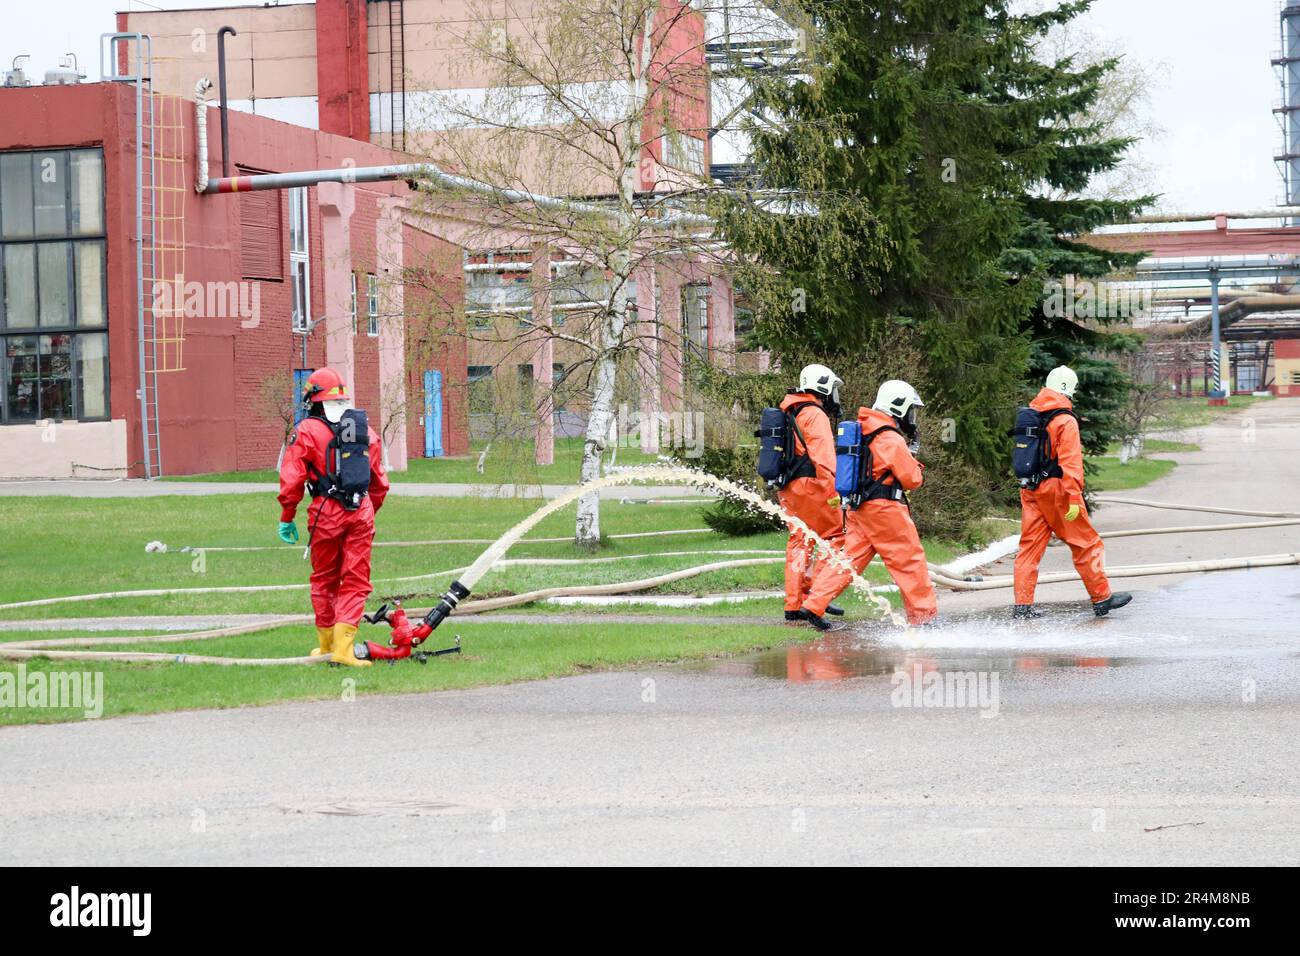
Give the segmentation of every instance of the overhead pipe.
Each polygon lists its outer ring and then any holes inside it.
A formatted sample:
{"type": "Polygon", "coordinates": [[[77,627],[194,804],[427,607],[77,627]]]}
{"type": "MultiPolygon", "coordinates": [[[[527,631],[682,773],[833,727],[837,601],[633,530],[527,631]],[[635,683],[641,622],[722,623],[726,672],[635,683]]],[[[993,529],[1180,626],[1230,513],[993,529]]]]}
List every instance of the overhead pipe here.
{"type": "Polygon", "coordinates": [[[1215,221],[1221,218],[1228,220],[1249,220],[1286,218],[1300,216],[1300,206],[1280,206],[1273,209],[1210,212],[1206,211],[1144,214],[1129,218],[1122,224],[1158,224],[1209,221],[1215,221]]]}
{"type": "Polygon", "coordinates": [[[1239,295],[1221,306],[1218,303],[1217,284],[1212,280],[1210,299],[1211,314],[1172,328],[1169,336],[1194,337],[1203,333],[1208,320],[1213,344],[1220,339],[1219,331],[1223,325],[1231,324],[1249,315],[1296,311],[1300,309],[1300,294],[1251,294],[1239,295]]]}
{"type": "Polygon", "coordinates": [[[226,25],[219,29],[217,38],[218,48],[219,94],[222,143],[222,177],[230,177],[228,118],[228,106],[226,72],[225,38],[227,34],[233,36],[237,35],[237,31],[232,26],[226,25]]]}
{"type": "MultiPolygon", "coordinates": [[[[470,192],[489,196],[503,203],[528,203],[542,208],[604,218],[616,215],[616,210],[596,204],[515,189],[499,187],[471,178],[448,173],[429,163],[416,163],[368,167],[349,167],[281,173],[234,176],[208,180],[202,192],[207,195],[312,186],[322,182],[334,182],[348,184],[404,180],[415,190],[426,184],[442,190],[470,192]]],[[[657,228],[704,227],[714,225],[711,217],[695,214],[677,214],[644,221],[657,228]]]]}

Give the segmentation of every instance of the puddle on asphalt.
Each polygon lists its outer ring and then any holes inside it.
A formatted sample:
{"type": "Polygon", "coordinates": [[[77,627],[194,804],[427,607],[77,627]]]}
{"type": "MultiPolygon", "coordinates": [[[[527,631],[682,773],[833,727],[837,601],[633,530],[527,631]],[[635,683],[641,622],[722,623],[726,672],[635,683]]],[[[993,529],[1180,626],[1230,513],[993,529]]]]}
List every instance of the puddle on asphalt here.
{"type": "Polygon", "coordinates": [[[945,616],[936,627],[908,632],[873,623],[853,625],[810,642],[776,648],[754,655],[710,663],[704,667],[715,673],[776,678],[794,682],[819,681],[892,674],[899,668],[971,670],[988,669],[1029,672],[1066,668],[1107,668],[1189,658],[1295,655],[1300,651],[1300,566],[1204,574],[1167,588],[1135,592],[1132,604],[1104,618],[1095,618],[1086,602],[1039,606],[1045,616],[1033,621],[1011,621],[1010,607],[945,616]]]}

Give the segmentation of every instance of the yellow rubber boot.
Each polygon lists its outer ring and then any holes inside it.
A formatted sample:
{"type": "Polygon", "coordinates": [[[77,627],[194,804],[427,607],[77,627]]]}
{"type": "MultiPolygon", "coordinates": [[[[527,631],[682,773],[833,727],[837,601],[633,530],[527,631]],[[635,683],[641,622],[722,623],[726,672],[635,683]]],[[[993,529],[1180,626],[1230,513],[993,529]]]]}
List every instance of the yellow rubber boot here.
{"type": "Polygon", "coordinates": [[[358,629],[356,625],[339,622],[334,625],[333,633],[331,662],[356,667],[370,667],[372,662],[368,660],[360,660],[356,658],[353,647],[353,641],[358,629]]]}
{"type": "Polygon", "coordinates": [[[310,656],[320,656],[332,653],[333,645],[333,627],[326,627],[316,626],[319,647],[310,651],[310,656]]]}

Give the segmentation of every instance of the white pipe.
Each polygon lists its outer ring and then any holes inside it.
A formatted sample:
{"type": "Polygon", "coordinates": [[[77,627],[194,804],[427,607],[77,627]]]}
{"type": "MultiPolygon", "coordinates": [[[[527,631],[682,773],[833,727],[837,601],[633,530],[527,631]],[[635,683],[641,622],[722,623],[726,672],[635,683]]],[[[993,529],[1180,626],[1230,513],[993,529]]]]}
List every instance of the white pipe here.
{"type": "MultiPolygon", "coordinates": [[[[372,542],[372,547],[402,547],[491,544],[497,539],[443,539],[380,541],[372,542]]],[[[265,545],[261,546],[221,546],[207,547],[187,546],[176,553],[250,552],[257,551],[284,551],[301,554],[297,545],[265,545]]],[[[610,539],[631,539],[679,535],[710,534],[715,533],[709,527],[657,531],[611,534],[610,539]]],[[[564,537],[524,538],[517,544],[570,543],[574,540],[572,535],[564,537]]],[[[679,501],[699,503],[697,499],[651,499],[655,501],[679,501]]]]}
{"type": "MultiPolygon", "coordinates": [[[[1214,560],[1125,566],[1104,569],[1108,578],[1136,577],[1295,565],[1300,563],[1300,553],[1290,553],[1214,560]]],[[[964,591],[985,590],[1012,587],[1014,583],[1014,576],[999,576],[976,581],[966,581],[949,577],[931,567],[931,576],[936,583],[953,590],[964,591]]],[[[1039,584],[1058,583],[1078,580],[1078,572],[1071,571],[1042,575],[1037,579],[1039,584]]]]}
{"type": "Polygon", "coordinates": [[[195,189],[201,195],[206,189],[208,181],[207,165],[208,161],[207,128],[206,112],[207,108],[206,94],[212,87],[212,81],[205,76],[200,78],[195,85],[195,122],[197,139],[195,189]]]}
{"type": "Polygon", "coordinates": [[[1159,527],[1101,532],[1099,536],[1104,539],[1134,536],[1180,533],[1195,533],[1253,529],[1300,525],[1300,517],[1265,521],[1193,526],[1181,526],[1159,527]]]}
{"type": "Polygon", "coordinates": [[[1170,510],[1180,510],[1219,514],[1271,518],[1300,518],[1300,512],[1266,511],[1247,510],[1205,506],[1189,505],[1179,503],[1159,502],[1108,495],[1106,496],[1097,496],[1096,500],[1103,503],[1124,504],[1170,510]]]}
{"type": "MultiPolygon", "coordinates": [[[[290,584],[147,589],[108,592],[86,593],[0,604],[0,611],[33,607],[130,597],[157,597],[221,593],[250,593],[308,589],[309,583],[290,584]]],[[[784,554],[776,551],[751,549],[747,550],[705,550],[624,555],[599,558],[516,558],[498,560],[493,566],[493,570],[515,566],[535,566],[588,565],[649,558],[715,554],[784,554]]],[[[386,584],[407,583],[438,577],[455,576],[468,570],[468,565],[421,574],[374,580],[371,584],[386,584]]]]}

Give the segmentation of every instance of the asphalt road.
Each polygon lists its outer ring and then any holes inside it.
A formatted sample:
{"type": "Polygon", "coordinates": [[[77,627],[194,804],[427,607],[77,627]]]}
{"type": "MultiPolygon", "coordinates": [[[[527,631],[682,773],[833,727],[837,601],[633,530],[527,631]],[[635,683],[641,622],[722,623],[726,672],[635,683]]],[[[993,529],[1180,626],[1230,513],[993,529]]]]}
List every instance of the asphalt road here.
{"type": "MultiPolygon", "coordinates": [[[[0,864],[466,863],[1200,864],[1293,865],[1300,862],[1300,654],[1300,567],[1217,575],[1135,579],[1135,604],[1100,622],[1089,617],[1077,582],[1043,589],[1053,614],[1027,629],[1006,626],[1006,593],[941,596],[949,627],[912,641],[869,628],[745,660],[600,674],[471,691],[348,700],[343,673],[337,701],[0,729],[0,864]],[[911,678],[969,676],[985,695],[901,698],[911,678]]],[[[1253,410],[1253,442],[1237,416],[1196,436],[1204,450],[1180,457],[1185,466],[1135,497],[1267,509],[1295,508],[1300,466],[1300,401],[1274,401],[1253,410]]],[[[1296,527],[1115,540],[1108,563],[1300,551],[1296,527]]],[[[1102,528],[1231,521],[1220,517],[1113,507],[1097,515],[1102,528]]],[[[1049,553],[1049,570],[1069,565],[1060,548],[1049,553]]]]}

